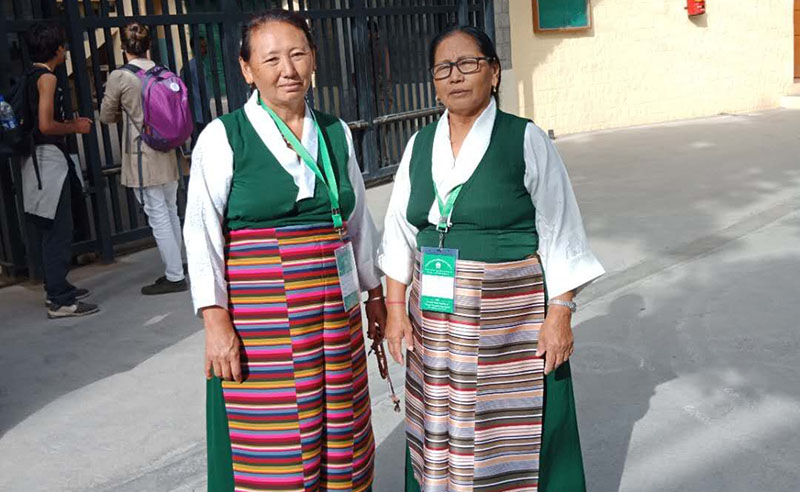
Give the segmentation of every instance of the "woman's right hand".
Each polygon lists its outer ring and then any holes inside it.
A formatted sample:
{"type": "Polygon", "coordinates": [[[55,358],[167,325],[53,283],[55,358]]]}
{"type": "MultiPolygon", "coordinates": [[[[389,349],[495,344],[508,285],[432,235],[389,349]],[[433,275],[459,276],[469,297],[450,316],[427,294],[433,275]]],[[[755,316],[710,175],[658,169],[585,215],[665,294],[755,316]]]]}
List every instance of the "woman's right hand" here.
{"type": "Polygon", "coordinates": [[[215,375],[224,380],[242,382],[242,373],[240,359],[240,341],[235,331],[228,310],[218,306],[214,306],[202,309],[204,319],[206,339],[205,372],[207,380],[215,375]]]}
{"type": "Polygon", "coordinates": [[[399,364],[403,364],[402,346],[404,339],[406,344],[407,350],[414,351],[412,332],[412,327],[406,310],[405,303],[399,304],[391,304],[386,307],[388,312],[385,333],[385,338],[388,343],[388,349],[394,360],[399,364]]]}

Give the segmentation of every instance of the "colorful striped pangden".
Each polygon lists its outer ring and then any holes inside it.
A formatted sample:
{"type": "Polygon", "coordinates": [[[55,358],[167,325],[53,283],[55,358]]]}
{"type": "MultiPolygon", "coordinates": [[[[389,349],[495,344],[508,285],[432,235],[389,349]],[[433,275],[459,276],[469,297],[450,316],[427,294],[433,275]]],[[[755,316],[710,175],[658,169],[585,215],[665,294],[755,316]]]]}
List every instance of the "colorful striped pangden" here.
{"type": "Polygon", "coordinates": [[[419,310],[419,258],[417,258],[410,303],[415,351],[409,352],[406,389],[407,409],[407,436],[414,476],[423,492],[534,492],[538,489],[544,389],[543,359],[535,356],[539,330],[544,319],[545,297],[542,270],[538,260],[533,258],[515,262],[494,264],[466,261],[457,261],[455,314],[444,314],[419,310]]]}
{"type": "Polygon", "coordinates": [[[244,346],[245,382],[223,382],[223,390],[231,444],[235,491],[367,491],[372,484],[374,444],[371,426],[366,363],[360,309],[344,312],[333,251],[344,243],[328,224],[274,229],[240,230],[230,232],[227,253],[227,276],[233,322],[244,346]]]}

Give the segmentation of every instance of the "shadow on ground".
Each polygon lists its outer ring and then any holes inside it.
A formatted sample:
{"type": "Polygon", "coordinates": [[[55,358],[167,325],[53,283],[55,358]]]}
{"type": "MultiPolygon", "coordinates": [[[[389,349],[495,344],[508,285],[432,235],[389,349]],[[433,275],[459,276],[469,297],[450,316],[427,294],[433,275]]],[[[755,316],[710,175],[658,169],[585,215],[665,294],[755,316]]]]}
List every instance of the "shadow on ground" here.
{"type": "Polygon", "coordinates": [[[404,490],[405,476],[405,451],[406,447],[405,434],[405,423],[401,422],[381,444],[376,448],[375,476],[373,487],[373,491],[400,492],[404,490]]]}
{"type": "Polygon", "coordinates": [[[114,265],[94,265],[76,270],[69,275],[74,284],[91,289],[93,295],[87,301],[100,303],[102,311],[96,315],[65,320],[47,320],[42,287],[34,285],[15,286],[3,289],[0,307],[0,373],[6,375],[0,382],[0,437],[28,416],[63,395],[114,374],[130,370],[145,360],[201,329],[201,325],[192,315],[188,292],[146,298],[139,293],[140,287],[161,275],[161,261],[155,248],[119,259],[114,265]]]}
{"type": "MultiPolygon", "coordinates": [[[[583,321],[575,328],[577,351],[573,363],[583,447],[590,492],[642,491],[783,491],[796,489],[800,476],[796,464],[800,457],[800,438],[795,431],[800,423],[800,336],[797,326],[798,308],[786,296],[800,277],[800,253],[763,247],[763,259],[752,259],[760,254],[754,245],[768,244],[769,235],[755,232],[747,258],[741,258],[743,245],[738,242],[725,250],[725,261],[704,261],[658,275],[624,291],[607,305],[606,313],[583,321]]],[[[774,228],[796,245],[800,223],[797,217],[790,223],[784,220],[774,228]]]]}

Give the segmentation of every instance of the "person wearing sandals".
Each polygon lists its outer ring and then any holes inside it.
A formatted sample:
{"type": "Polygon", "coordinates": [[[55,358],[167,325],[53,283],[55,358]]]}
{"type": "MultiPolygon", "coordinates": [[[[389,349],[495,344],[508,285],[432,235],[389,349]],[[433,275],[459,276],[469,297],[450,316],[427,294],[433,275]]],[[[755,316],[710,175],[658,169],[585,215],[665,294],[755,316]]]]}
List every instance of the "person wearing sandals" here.
{"type": "Polygon", "coordinates": [[[246,82],[256,89],[244,107],[210,122],[199,137],[193,155],[184,232],[194,308],[204,320],[206,339],[208,488],[216,492],[247,490],[369,491],[372,487],[375,442],[372,431],[366,356],[360,303],[362,291],[369,293],[365,305],[369,336],[382,331],[386,316],[381,279],[375,257],[379,237],[366,207],[364,186],[349,127],[340,119],[309,108],[304,98],[311,85],[317,52],[308,23],[294,11],[274,10],[257,15],[243,25],[240,64],[246,82]]]}
{"type": "Polygon", "coordinates": [[[146,56],[152,42],[149,29],[141,23],[131,22],[121,29],[122,45],[128,65],[110,72],[100,109],[100,120],[108,125],[122,120],[123,137],[121,184],[134,190],[134,194],[145,212],[165,268],[164,275],[140,289],[143,295],[155,295],[186,291],[188,287],[183,268],[181,227],[177,205],[177,196],[179,173],[176,152],[160,152],[140,141],[140,131],[144,120],[142,98],[142,83],[135,73],[135,69],[148,70],[156,64],[146,56]],[[135,67],[132,71],[126,66],[135,67]]]}
{"type": "Polygon", "coordinates": [[[447,110],[440,119],[417,132],[408,143],[396,176],[378,262],[386,275],[388,316],[386,335],[393,358],[401,364],[403,341],[407,346],[406,397],[406,491],[439,492],[465,490],[584,492],[585,486],[569,363],[573,348],[571,316],[576,307],[573,298],[578,290],[605,272],[589,248],[581,218],[565,167],[547,135],[530,121],[498,110],[497,99],[501,70],[493,43],[485,33],[473,27],[456,27],[438,35],[430,45],[429,60],[437,97],[447,110]],[[411,285],[410,296],[406,313],[406,290],[411,285]]]}

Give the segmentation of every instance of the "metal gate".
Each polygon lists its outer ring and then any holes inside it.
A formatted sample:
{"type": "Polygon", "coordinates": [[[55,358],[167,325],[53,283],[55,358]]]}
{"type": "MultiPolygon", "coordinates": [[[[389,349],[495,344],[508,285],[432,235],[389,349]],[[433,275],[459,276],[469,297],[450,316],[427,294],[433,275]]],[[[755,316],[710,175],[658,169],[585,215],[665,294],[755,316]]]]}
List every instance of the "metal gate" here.
{"type": "MultiPolygon", "coordinates": [[[[67,94],[79,114],[96,119],[107,75],[124,63],[119,45],[119,29],[134,19],[149,26],[153,35],[151,57],[185,78],[192,106],[201,108],[204,124],[217,116],[242,106],[250,93],[240,73],[238,58],[241,23],[254,12],[270,8],[299,10],[310,19],[318,47],[317,68],[310,96],[313,106],[346,120],[353,131],[365,180],[369,185],[392,178],[406,141],[420,127],[434,120],[443,109],[437,107],[427,66],[427,47],[434,35],[452,24],[472,24],[483,28],[494,37],[493,0],[63,0],[5,0],[5,14],[0,20],[0,74],[19,74],[27,61],[26,49],[18,36],[37,19],[62,18],[68,34],[70,58],[58,75],[68,90],[67,94]]],[[[96,251],[104,261],[112,261],[115,246],[147,237],[151,234],[130,190],[119,185],[121,126],[96,124],[91,134],[72,139],[72,147],[79,156],[87,184],[87,203],[91,212],[84,236],[75,243],[75,252],[96,251]]],[[[22,233],[18,195],[19,177],[4,158],[0,163],[0,264],[7,268],[21,266],[21,240],[14,241],[14,228],[22,233]]],[[[1,77],[0,91],[7,91],[9,79],[1,77]]]]}

